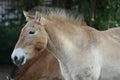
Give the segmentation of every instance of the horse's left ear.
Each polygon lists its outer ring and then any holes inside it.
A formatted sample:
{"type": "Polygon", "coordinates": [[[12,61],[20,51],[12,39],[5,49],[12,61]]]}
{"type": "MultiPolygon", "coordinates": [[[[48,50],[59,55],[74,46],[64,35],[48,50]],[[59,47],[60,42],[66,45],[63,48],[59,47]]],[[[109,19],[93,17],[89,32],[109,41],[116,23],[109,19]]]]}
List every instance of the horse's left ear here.
{"type": "Polygon", "coordinates": [[[34,17],[34,16],[29,15],[29,13],[28,12],[23,10],[23,13],[26,19],[26,21],[28,21],[35,18],[34,17]]]}
{"type": "Polygon", "coordinates": [[[46,21],[46,19],[42,16],[40,12],[36,11],[35,18],[36,22],[42,25],[44,25],[46,21]]]}

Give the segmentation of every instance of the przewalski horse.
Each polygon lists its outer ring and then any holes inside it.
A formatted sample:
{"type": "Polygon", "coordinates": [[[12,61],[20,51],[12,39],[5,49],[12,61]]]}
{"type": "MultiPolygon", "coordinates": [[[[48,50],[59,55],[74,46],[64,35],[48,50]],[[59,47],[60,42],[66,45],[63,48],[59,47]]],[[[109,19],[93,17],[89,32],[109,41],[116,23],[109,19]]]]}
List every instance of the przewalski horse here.
{"type": "Polygon", "coordinates": [[[120,76],[120,51],[119,53],[120,45],[120,28],[115,28],[105,31],[99,31],[88,26],[85,26],[81,25],[82,21],[80,16],[72,15],[68,13],[63,10],[59,10],[49,11],[49,10],[44,13],[40,13],[36,12],[35,18],[31,20],[28,19],[32,18],[25,13],[27,21],[28,20],[29,20],[25,26],[23,28],[19,39],[11,56],[13,60],[13,62],[17,65],[21,65],[25,64],[28,60],[40,55],[40,52],[45,51],[43,50],[47,49],[56,57],[59,62],[62,74],[65,79],[66,80],[97,80],[100,78],[101,80],[105,79],[106,80],[113,80],[112,77],[120,76]]]}

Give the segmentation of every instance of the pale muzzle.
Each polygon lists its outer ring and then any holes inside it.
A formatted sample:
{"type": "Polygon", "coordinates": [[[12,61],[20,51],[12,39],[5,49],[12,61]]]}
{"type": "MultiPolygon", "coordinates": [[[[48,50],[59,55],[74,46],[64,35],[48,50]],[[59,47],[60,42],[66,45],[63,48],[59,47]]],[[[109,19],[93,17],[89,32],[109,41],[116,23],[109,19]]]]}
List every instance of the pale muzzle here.
{"type": "Polygon", "coordinates": [[[12,59],[14,64],[18,66],[20,66],[24,64],[25,64],[26,61],[25,52],[23,49],[19,48],[16,49],[15,48],[11,56],[12,59]]]}

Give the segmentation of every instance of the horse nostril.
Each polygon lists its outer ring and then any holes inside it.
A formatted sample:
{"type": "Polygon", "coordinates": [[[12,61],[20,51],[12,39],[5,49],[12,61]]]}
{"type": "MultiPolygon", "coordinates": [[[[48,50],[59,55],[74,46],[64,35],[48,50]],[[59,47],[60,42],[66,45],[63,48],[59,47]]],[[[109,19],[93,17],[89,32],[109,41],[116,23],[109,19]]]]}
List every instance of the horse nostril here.
{"type": "Polygon", "coordinates": [[[23,56],[20,57],[14,56],[13,60],[15,65],[19,66],[18,67],[22,65],[24,63],[25,57],[23,56]]]}
{"type": "Polygon", "coordinates": [[[14,61],[18,61],[16,60],[18,59],[16,55],[14,58],[14,61]]]}

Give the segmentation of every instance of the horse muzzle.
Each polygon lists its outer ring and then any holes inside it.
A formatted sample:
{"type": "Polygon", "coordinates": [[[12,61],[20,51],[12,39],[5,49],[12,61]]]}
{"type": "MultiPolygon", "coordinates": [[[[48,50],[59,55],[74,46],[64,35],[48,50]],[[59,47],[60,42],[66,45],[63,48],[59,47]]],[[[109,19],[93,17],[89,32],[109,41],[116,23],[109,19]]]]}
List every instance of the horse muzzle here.
{"type": "Polygon", "coordinates": [[[16,49],[15,49],[12,54],[11,57],[13,61],[13,63],[19,67],[20,66],[24,64],[25,64],[26,60],[24,50],[20,48],[16,49]]]}
{"type": "Polygon", "coordinates": [[[19,59],[18,59],[16,55],[13,60],[15,65],[19,66],[17,67],[21,66],[24,61],[25,57],[24,59],[24,56],[19,59]]]}

